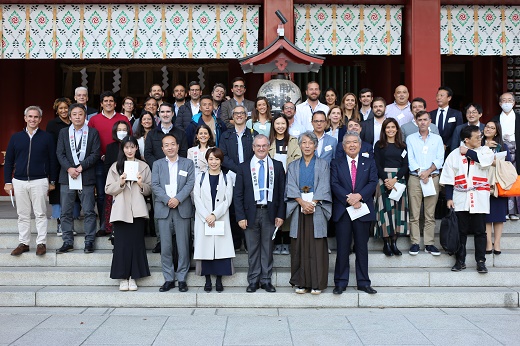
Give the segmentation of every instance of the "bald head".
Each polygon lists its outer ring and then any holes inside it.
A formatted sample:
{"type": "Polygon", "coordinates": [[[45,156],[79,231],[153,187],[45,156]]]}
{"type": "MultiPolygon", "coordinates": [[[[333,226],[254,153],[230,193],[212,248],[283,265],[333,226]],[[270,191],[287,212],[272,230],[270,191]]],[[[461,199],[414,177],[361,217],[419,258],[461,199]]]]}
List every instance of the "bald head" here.
{"type": "Polygon", "coordinates": [[[400,86],[397,86],[394,93],[394,97],[396,102],[399,106],[403,106],[407,105],[409,97],[409,93],[407,87],[403,85],[398,85],[400,86]]]}

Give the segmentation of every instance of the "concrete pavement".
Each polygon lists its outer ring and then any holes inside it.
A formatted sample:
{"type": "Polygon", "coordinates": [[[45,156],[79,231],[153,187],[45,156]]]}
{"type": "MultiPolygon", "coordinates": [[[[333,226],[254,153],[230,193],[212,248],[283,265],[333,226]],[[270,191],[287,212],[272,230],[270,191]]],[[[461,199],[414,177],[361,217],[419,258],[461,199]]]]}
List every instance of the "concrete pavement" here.
{"type": "Polygon", "coordinates": [[[278,308],[267,309],[201,308],[85,308],[4,307],[0,309],[0,345],[102,345],[106,344],[145,345],[327,345],[395,345],[399,344],[430,345],[518,345],[520,338],[520,308],[435,308],[373,309],[369,308],[323,309],[306,308],[302,309],[278,308]]]}

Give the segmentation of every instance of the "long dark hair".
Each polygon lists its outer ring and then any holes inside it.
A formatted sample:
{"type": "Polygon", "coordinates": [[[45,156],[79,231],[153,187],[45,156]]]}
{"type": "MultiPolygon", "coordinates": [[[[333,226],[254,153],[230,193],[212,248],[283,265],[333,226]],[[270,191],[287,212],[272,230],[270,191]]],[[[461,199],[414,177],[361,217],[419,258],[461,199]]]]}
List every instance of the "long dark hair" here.
{"type": "MultiPolygon", "coordinates": [[[[490,120],[492,121],[488,121],[488,123],[486,125],[490,123],[495,123],[496,133],[492,140],[496,142],[499,146],[500,144],[500,148],[504,148],[504,145],[502,137],[502,131],[501,124],[497,121],[496,121],[490,120]]],[[[482,141],[482,145],[485,145],[486,136],[483,136],[482,141]]]]}
{"type": "Polygon", "coordinates": [[[134,134],[136,138],[140,138],[144,136],[146,132],[146,131],[142,124],[142,120],[144,115],[150,115],[152,119],[152,126],[150,130],[152,130],[155,128],[156,124],[154,119],[154,115],[151,112],[147,111],[143,111],[140,118],[138,119],[138,123],[137,128],[134,134]]]}
{"type": "Polygon", "coordinates": [[[213,132],[209,126],[205,124],[201,124],[196,128],[194,142],[194,146],[200,147],[200,143],[197,137],[198,134],[200,129],[206,129],[208,132],[210,137],[206,145],[207,148],[214,147],[215,145],[214,135],[213,132]]]}
{"type": "Polygon", "coordinates": [[[118,155],[118,157],[116,163],[116,169],[119,174],[123,174],[124,170],[124,163],[127,159],[125,154],[124,152],[124,148],[127,143],[132,143],[137,149],[136,153],[138,152],[139,148],[139,146],[137,140],[134,136],[127,136],[125,137],[124,137],[120,144],[120,149],[118,155]]]}
{"type": "Polygon", "coordinates": [[[288,146],[290,136],[288,131],[289,129],[289,124],[288,120],[284,114],[280,114],[273,119],[271,125],[269,137],[269,140],[271,144],[276,143],[276,135],[277,133],[274,127],[274,123],[277,119],[281,118],[285,120],[286,125],[286,129],[284,133],[284,139],[283,137],[284,145],[284,146],[288,146]]]}
{"type": "Polygon", "coordinates": [[[255,106],[251,113],[251,118],[252,124],[253,124],[258,121],[259,121],[259,113],[257,109],[257,105],[259,101],[265,101],[267,108],[266,112],[267,120],[268,121],[272,122],[271,106],[268,99],[265,97],[261,96],[257,98],[255,102],[255,106]]]}
{"type": "Polygon", "coordinates": [[[395,143],[396,147],[403,149],[406,148],[406,144],[403,142],[403,138],[401,130],[399,125],[397,121],[393,118],[386,118],[382,124],[379,143],[379,148],[385,148],[388,144],[388,139],[385,130],[389,123],[393,123],[396,127],[395,143]]]}

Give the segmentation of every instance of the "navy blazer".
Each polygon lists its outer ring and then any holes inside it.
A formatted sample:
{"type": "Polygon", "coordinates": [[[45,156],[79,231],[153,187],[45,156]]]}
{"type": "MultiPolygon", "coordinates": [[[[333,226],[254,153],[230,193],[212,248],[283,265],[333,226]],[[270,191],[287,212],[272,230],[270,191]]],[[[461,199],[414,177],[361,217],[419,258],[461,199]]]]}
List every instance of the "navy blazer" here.
{"type": "Polygon", "coordinates": [[[355,188],[352,188],[352,179],[350,173],[350,168],[346,156],[338,157],[331,162],[331,187],[333,199],[332,221],[336,222],[340,220],[344,213],[347,213],[346,208],[349,206],[346,201],[348,193],[357,193],[361,194],[363,203],[366,203],[371,213],[356,219],[363,222],[376,220],[374,208],[373,196],[378,184],[377,168],[374,159],[363,157],[360,152],[358,157],[356,181],[355,188]]]}
{"type": "MultiPolygon", "coordinates": [[[[463,123],[462,113],[459,111],[449,107],[447,114],[444,118],[445,121],[443,127],[443,134],[441,135],[443,142],[447,147],[447,153],[451,152],[454,148],[451,148],[453,133],[454,135],[455,128],[463,123]],[[455,122],[449,122],[450,118],[455,118],[455,122]]],[[[438,128],[440,126],[436,122],[437,115],[438,109],[434,109],[436,110],[430,111],[430,115],[433,124],[436,124],[438,128]]]]}
{"type": "Polygon", "coordinates": [[[372,145],[380,139],[380,134],[375,134],[374,131],[374,126],[375,118],[370,118],[372,119],[368,119],[365,121],[361,122],[362,132],[361,130],[360,136],[362,140],[363,141],[371,144],[372,145]]]}
{"type": "MultiPolygon", "coordinates": [[[[239,162],[238,149],[238,139],[235,128],[229,130],[222,133],[219,144],[219,148],[223,151],[224,159],[222,166],[225,172],[230,170],[236,173],[238,169],[239,162]]],[[[244,162],[249,161],[254,154],[252,149],[253,139],[258,133],[254,130],[248,129],[246,128],[244,133],[241,138],[243,150],[243,154],[244,162]]]]}
{"type": "MultiPolygon", "coordinates": [[[[254,198],[254,193],[250,166],[251,158],[238,166],[238,168],[234,190],[233,202],[235,207],[236,221],[247,220],[248,226],[252,226],[255,221],[256,215],[256,202],[254,198]]],[[[268,211],[270,221],[274,223],[275,218],[280,218],[285,220],[286,214],[286,208],[284,203],[285,183],[285,172],[282,163],[273,159],[274,171],[274,182],[272,202],[268,202],[268,211]]],[[[267,180],[267,185],[270,183],[267,180]]]]}
{"type": "MultiPolygon", "coordinates": [[[[461,132],[464,127],[468,126],[468,123],[463,123],[455,128],[452,138],[450,146],[451,150],[455,150],[454,149],[459,147],[461,141],[460,136],[461,132]]],[[[485,124],[481,122],[479,123],[480,131],[481,131],[483,135],[485,124]]]]}

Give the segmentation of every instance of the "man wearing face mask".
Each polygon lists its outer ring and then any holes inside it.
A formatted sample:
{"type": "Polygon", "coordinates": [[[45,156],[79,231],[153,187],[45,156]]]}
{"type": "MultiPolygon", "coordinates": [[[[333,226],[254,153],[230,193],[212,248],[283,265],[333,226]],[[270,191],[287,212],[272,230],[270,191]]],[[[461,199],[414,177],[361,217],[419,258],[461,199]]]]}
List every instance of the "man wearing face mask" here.
{"type": "MultiPolygon", "coordinates": [[[[493,118],[492,121],[499,122],[502,128],[502,138],[504,143],[512,153],[516,152],[517,144],[520,140],[520,120],[518,120],[514,110],[515,102],[514,94],[508,92],[501,95],[499,99],[499,104],[502,110],[501,114],[493,118]]],[[[520,208],[520,198],[513,197],[509,199],[509,208],[508,217],[512,220],[519,220],[520,208]]],[[[514,162],[512,162],[515,166],[518,174],[520,174],[520,160],[516,156],[514,162]]]]}

